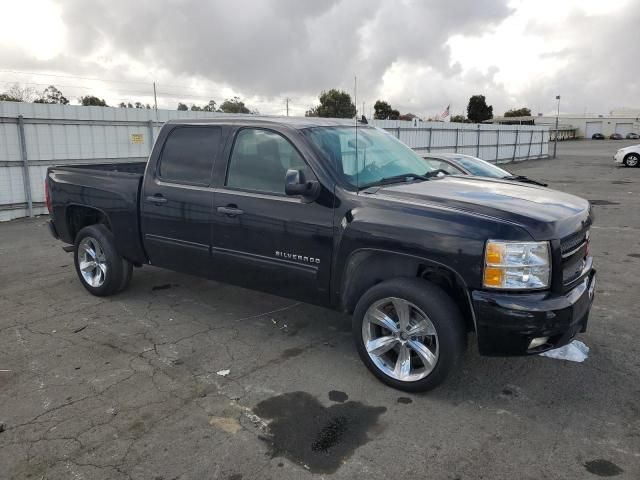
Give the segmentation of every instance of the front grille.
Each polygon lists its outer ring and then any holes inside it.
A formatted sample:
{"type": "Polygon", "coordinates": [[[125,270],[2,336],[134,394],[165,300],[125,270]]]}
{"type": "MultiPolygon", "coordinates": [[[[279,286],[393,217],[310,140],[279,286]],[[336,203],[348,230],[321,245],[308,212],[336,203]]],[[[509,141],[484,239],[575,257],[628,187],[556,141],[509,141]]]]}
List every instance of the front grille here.
{"type": "Polygon", "coordinates": [[[584,229],[566,237],[561,240],[561,252],[563,257],[568,253],[574,250],[584,242],[585,242],[588,231],[588,229],[584,229]]]}
{"type": "Polygon", "coordinates": [[[564,285],[570,284],[580,278],[586,265],[586,257],[588,253],[588,235],[589,231],[587,227],[562,239],[561,244],[563,280],[564,285]]]}

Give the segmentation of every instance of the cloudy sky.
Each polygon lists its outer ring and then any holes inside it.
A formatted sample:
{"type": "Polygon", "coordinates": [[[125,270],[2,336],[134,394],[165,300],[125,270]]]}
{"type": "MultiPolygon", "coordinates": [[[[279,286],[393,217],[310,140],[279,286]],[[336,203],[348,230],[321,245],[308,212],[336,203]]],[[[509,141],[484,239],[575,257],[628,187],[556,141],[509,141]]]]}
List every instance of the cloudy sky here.
{"type": "Polygon", "coordinates": [[[175,109],[179,101],[200,104],[237,95],[264,114],[284,114],[285,99],[289,97],[291,114],[304,114],[322,89],[339,88],[353,93],[355,75],[358,79],[358,108],[364,103],[367,116],[376,99],[385,99],[402,112],[412,112],[424,117],[436,115],[450,103],[452,114],[462,113],[471,94],[484,94],[498,115],[510,108],[529,106],[533,112],[553,112],[557,93],[562,95],[561,111],[568,113],[608,113],[611,109],[640,108],[640,0],[409,0],[92,0],[4,0],[3,25],[0,31],[0,93],[16,82],[39,91],[53,83],[75,103],[79,95],[92,94],[105,98],[111,106],[123,101],[153,103],[152,82],[157,82],[159,107],[175,109]]]}

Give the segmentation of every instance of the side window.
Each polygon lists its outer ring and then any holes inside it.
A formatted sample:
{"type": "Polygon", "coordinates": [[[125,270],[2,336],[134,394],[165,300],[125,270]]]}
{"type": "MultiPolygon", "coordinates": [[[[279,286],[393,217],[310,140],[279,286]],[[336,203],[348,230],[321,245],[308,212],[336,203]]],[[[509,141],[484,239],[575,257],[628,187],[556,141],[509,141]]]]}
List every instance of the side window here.
{"type": "Polygon", "coordinates": [[[436,170],[440,169],[445,171],[452,175],[459,175],[463,173],[460,169],[445,161],[437,159],[427,157],[425,160],[427,164],[431,169],[436,170]]]}
{"type": "Polygon", "coordinates": [[[288,140],[274,132],[258,129],[243,129],[237,135],[228,168],[226,186],[269,193],[284,194],[285,186],[285,176],[288,169],[299,169],[309,173],[309,169],[302,158],[288,140]]]}
{"type": "Polygon", "coordinates": [[[210,180],[213,163],[218,150],[221,137],[221,129],[217,127],[177,127],[169,134],[163,149],[158,170],[158,174],[161,179],[171,182],[208,185],[210,180]]]}

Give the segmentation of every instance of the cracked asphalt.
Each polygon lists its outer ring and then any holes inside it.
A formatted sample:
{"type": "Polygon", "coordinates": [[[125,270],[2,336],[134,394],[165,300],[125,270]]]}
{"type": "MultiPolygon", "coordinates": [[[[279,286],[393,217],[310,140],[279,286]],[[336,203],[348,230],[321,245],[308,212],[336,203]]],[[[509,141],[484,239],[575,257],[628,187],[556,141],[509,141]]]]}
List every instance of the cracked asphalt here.
{"type": "Polygon", "coordinates": [[[0,224],[0,479],[219,479],[378,478],[485,479],[640,478],[640,365],[638,305],[640,254],[640,169],[614,168],[611,157],[617,148],[630,142],[584,141],[559,144],[559,159],[522,162],[507,169],[549,182],[552,187],[595,200],[596,223],[592,231],[592,248],[598,273],[598,290],[587,333],[578,337],[590,347],[589,358],[581,364],[540,357],[518,358],[480,358],[472,339],[461,369],[436,391],[417,396],[395,391],[377,382],[361,363],[350,338],[349,317],[332,311],[150,267],[135,270],[130,289],[116,296],[102,299],[88,295],[76,278],[71,258],[47,232],[44,217],[0,224]]]}

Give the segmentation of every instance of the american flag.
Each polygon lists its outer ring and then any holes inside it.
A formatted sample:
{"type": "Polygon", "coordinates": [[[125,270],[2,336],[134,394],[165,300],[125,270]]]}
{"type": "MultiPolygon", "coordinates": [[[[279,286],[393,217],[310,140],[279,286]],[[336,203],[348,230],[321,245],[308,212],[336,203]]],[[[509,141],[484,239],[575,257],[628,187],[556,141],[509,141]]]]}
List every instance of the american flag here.
{"type": "Polygon", "coordinates": [[[443,120],[444,119],[449,116],[450,112],[450,105],[448,105],[444,111],[439,115],[439,118],[443,120]]]}

